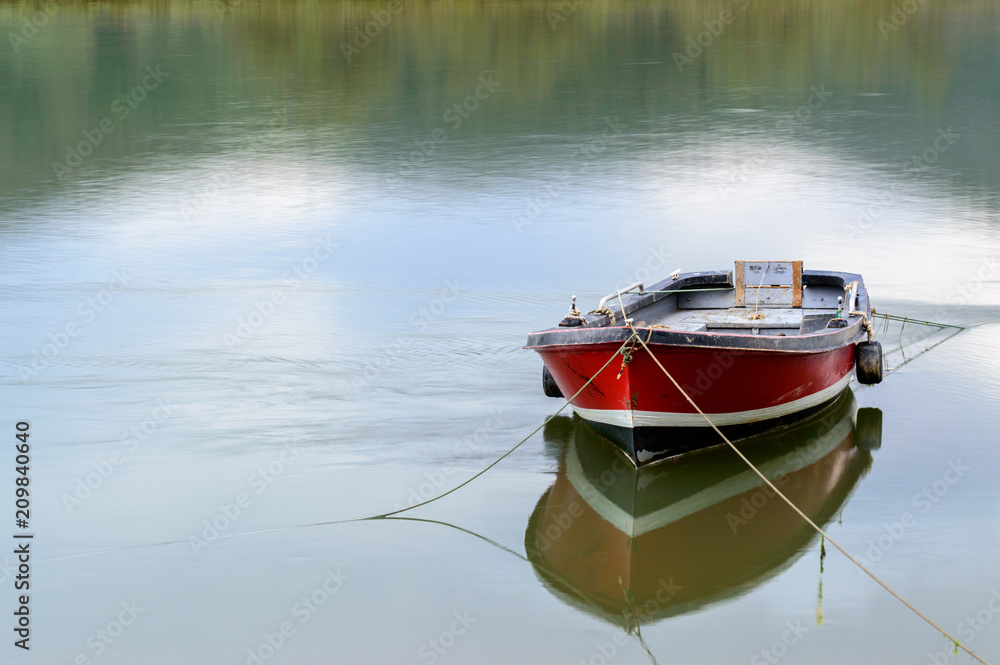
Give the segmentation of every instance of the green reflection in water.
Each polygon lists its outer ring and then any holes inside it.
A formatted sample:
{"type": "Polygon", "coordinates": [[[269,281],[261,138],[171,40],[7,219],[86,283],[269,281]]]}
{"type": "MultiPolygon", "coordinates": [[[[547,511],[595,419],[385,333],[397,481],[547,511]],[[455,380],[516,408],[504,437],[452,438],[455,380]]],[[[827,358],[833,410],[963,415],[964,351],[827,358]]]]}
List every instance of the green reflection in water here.
{"type": "MultiPolygon", "coordinates": [[[[1000,7],[984,1],[926,3],[899,30],[884,36],[878,24],[892,15],[893,2],[756,1],[748,3],[587,1],[556,24],[550,19],[560,3],[410,0],[349,62],[343,51],[385,6],[376,2],[298,2],[227,5],[221,2],[69,2],[33,33],[24,26],[40,8],[34,2],[0,2],[0,33],[24,40],[0,45],[0,125],[17,130],[0,132],[0,170],[6,191],[58,186],[52,166],[104,118],[115,120],[112,104],[140,84],[147,66],[160,66],[170,77],[104,139],[85,173],[121,174],[138,163],[182,167],[183,159],[232,149],[231,137],[262,130],[273,113],[285,108],[298,132],[273,149],[336,154],[346,167],[383,173],[435,129],[448,126],[443,114],[475,91],[478,77],[490,72],[501,85],[462,127],[456,158],[483,142],[519,141],[536,148],[564,146],[602,117],[621,117],[630,130],[621,155],[634,156],[660,146],[650,133],[715,142],[724,135],[773,131],[775,118],[719,117],[715,111],[749,109],[789,112],[805,102],[813,85],[835,92],[835,106],[817,116],[811,142],[899,170],[903,156],[926,149],[939,130],[952,125],[979,138],[956,145],[944,159],[966,185],[996,185],[1000,143],[995,122],[1000,80],[994,75],[1000,52],[996,31],[1000,7]],[[732,22],[680,72],[674,54],[689,52],[690,44],[724,9],[736,7],[732,22]],[[890,104],[866,95],[892,95],[890,104]]],[[[523,160],[498,166],[522,171],[523,160]]]]}

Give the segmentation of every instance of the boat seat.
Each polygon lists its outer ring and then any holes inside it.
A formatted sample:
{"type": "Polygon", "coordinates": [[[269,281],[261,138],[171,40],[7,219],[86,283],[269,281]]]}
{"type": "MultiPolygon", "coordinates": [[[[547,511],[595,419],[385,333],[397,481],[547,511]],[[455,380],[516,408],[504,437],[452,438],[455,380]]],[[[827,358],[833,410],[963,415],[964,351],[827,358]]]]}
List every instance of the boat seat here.
{"type": "MultiPolygon", "coordinates": [[[[799,328],[803,320],[802,309],[779,308],[763,308],[755,313],[753,309],[739,307],[720,310],[701,310],[693,313],[681,320],[681,324],[703,324],[710,329],[794,329],[799,328]],[[752,318],[756,315],[761,318],[752,318]]],[[[672,323],[671,327],[678,328],[672,323]]]]}
{"type": "Polygon", "coordinates": [[[669,328],[676,331],[685,332],[707,332],[707,328],[704,323],[695,321],[682,321],[668,326],[669,328]]]}
{"type": "Polygon", "coordinates": [[[814,314],[804,315],[802,319],[802,323],[799,330],[799,335],[805,335],[817,333],[827,329],[827,325],[831,319],[835,318],[835,314],[832,312],[823,314],[814,314]]]}

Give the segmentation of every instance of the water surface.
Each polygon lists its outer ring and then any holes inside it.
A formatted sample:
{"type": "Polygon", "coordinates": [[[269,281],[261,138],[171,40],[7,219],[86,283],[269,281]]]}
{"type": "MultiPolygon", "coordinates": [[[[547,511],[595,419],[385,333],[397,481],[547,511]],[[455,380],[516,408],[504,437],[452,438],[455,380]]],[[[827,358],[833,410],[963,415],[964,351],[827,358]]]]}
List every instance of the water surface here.
{"type": "MultiPolygon", "coordinates": [[[[763,447],[762,459],[798,461],[786,470],[829,533],[899,591],[989,660],[1000,660],[1000,634],[989,602],[1000,587],[996,432],[1000,427],[998,175],[1000,171],[1000,11],[988,1],[926,3],[893,30],[890,2],[405,2],[386,19],[389,3],[66,2],[33,32],[25,28],[39,4],[0,2],[0,322],[2,426],[31,421],[35,596],[31,653],[3,645],[8,662],[212,663],[254,663],[251,653],[275,663],[611,662],[754,663],[927,662],[950,645],[828,546],[820,575],[821,543],[774,505],[734,531],[727,516],[760,489],[738,485],[652,535],[661,554],[616,577],[646,554],[643,538],[623,538],[596,492],[574,540],[561,540],[564,568],[539,559],[535,526],[576,489],[572,461],[610,459],[583,424],[558,420],[473,485],[407,515],[448,524],[403,520],[303,527],[391,510],[454,486],[505,452],[559,407],[541,394],[538,357],[521,349],[526,333],[557,322],[575,294],[587,310],[613,288],[683,270],[728,269],[734,259],[803,259],[807,268],[861,272],[878,310],[961,325],[980,324],[901,367],[877,387],[858,387],[825,429],[763,447]],[[857,411],[882,410],[881,447],[857,445],[857,411]],[[657,611],[640,610],[672,578],[678,588],[657,611]],[[356,31],[381,18],[378,34],[352,51],[356,31]],[[726,9],[733,13],[718,35],[701,36],[726,9]],[[142,611],[118,632],[123,602],[142,611]]],[[[619,478],[656,515],[739,474],[731,459],[716,451],[665,480],[655,473],[619,478]]],[[[4,607],[13,604],[13,581],[6,567],[0,579],[4,607]]],[[[14,470],[2,463],[0,485],[12,487],[14,470]]]]}

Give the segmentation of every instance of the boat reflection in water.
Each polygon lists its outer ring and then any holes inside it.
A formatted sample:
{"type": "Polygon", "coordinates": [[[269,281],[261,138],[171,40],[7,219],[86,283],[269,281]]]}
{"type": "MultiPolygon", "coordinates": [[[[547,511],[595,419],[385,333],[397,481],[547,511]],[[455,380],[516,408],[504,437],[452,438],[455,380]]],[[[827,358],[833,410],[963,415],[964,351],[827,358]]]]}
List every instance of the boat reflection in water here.
{"type": "MultiPolygon", "coordinates": [[[[566,602],[630,629],[636,625],[684,613],[746,592],[787,567],[819,536],[725,445],[637,469],[579,418],[558,418],[549,422],[544,433],[549,450],[562,450],[557,480],[538,502],[526,529],[525,546],[529,559],[548,590],[566,602]]],[[[803,512],[821,526],[838,514],[854,487],[872,465],[871,451],[881,444],[881,411],[859,408],[849,389],[827,408],[793,424],[740,442],[740,450],[803,512]]]]}

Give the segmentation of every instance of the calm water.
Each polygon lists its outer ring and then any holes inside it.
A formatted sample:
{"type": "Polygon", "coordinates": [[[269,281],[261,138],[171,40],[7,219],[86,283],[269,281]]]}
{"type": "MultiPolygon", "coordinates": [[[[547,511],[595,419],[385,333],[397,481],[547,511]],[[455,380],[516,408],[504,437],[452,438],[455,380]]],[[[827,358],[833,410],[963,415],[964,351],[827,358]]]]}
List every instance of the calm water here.
{"type": "MultiPolygon", "coordinates": [[[[0,573],[4,662],[19,663],[594,663],[923,663],[953,661],[947,642],[828,546],[821,576],[821,543],[757,487],[723,450],[640,474],[623,469],[601,479],[614,460],[582,424],[561,418],[469,488],[407,515],[425,520],[301,526],[386,511],[454,486],[510,448],[559,407],[541,394],[538,357],[521,349],[526,333],[558,321],[575,293],[587,310],[616,286],[684,270],[727,269],[735,258],[804,259],[806,267],[862,272],[879,311],[979,326],[916,358],[875,387],[858,387],[820,421],[752,446],[812,516],[900,592],[989,660],[1000,660],[1000,495],[998,486],[1000,266],[1000,10],[990,2],[929,2],[897,16],[890,2],[409,2],[393,3],[110,2],[43,4],[0,1],[0,427],[12,443],[16,421],[31,422],[32,638],[30,654],[12,647],[13,567],[0,573]],[[883,413],[880,438],[859,414],[883,413]],[[743,500],[762,504],[742,525],[743,500]]],[[[5,519],[13,519],[13,451],[6,447],[0,475],[5,519]]]]}

